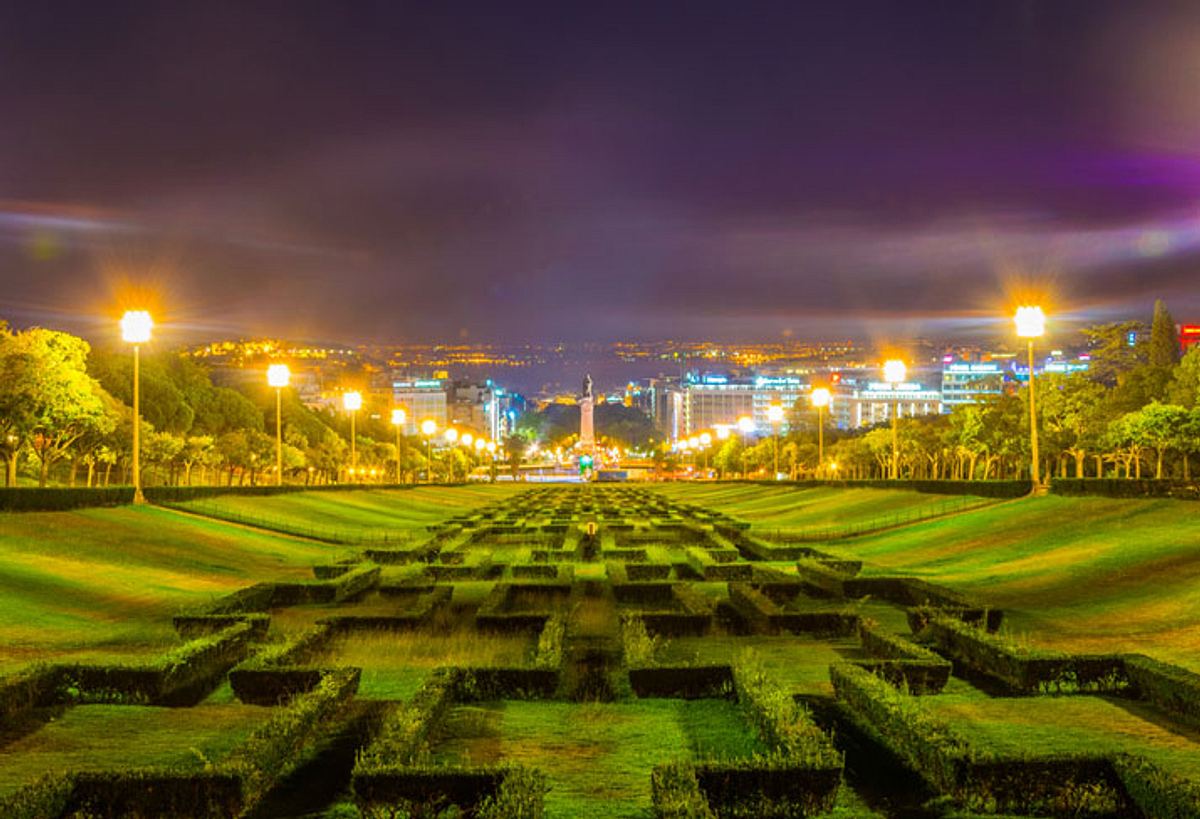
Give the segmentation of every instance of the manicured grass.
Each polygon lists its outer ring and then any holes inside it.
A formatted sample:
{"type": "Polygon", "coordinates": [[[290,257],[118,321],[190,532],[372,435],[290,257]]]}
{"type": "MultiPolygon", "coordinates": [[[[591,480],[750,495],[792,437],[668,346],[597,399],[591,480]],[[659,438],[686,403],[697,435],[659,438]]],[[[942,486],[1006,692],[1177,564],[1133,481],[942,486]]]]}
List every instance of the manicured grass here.
{"type": "Polygon", "coordinates": [[[933,514],[941,510],[960,507],[965,503],[984,503],[984,499],[944,496],[905,490],[814,488],[731,483],[696,484],[677,483],[658,485],[655,489],[675,501],[697,505],[709,510],[722,512],[752,523],[756,531],[766,533],[776,530],[804,530],[865,525],[869,523],[887,524],[895,517],[933,514]]]}
{"type": "Polygon", "coordinates": [[[765,635],[735,636],[707,635],[702,637],[682,637],[666,640],[654,660],[663,665],[686,664],[729,664],[751,652],[771,676],[793,694],[833,696],[828,669],[832,663],[865,658],[857,638],[832,638],[824,640],[798,635],[769,636],[765,635]]]}
{"type": "Polygon", "coordinates": [[[116,658],[161,650],[177,642],[170,625],[170,616],[184,607],[200,603],[264,579],[311,576],[311,564],[329,561],[336,550],[328,545],[254,531],[154,507],[125,507],[46,513],[0,514],[0,673],[36,660],[99,659],[108,651],[116,658]]]}
{"type": "Polygon", "coordinates": [[[226,516],[269,527],[274,524],[286,530],[335,537],[381,536],[387,532],[420,534],[426,526],[510,496],[518,489],[508,484],[484,484],[459,487],[421,486],[406,490],[358,490],[309,492],[264,496],[222,496],[186,503],[182,507],[218,517],[226,516]]]}
{"type": "Polygon", "coordinates": [[[347,634],[334,640],[316,661],[320,664],[360,667],[363,671],[357,696],[373,699],[409,699],[433,669],[442,666],[473,667],[521,666],[528,664],[536,645],[536,635],[482,633],[471,630],[436,632],[422,630],[347,634]]]}
{"type": "Polygon", "coordinates": [[[724,700],[647,700],[628,703],[498,702],[455,708],[432,747],[435,762],[454,764],[496,764],[504,761],[521,763],[544,770],[551,790],[545,798],[548,817],[629,817],[650,815],[650,771],[655,765],[675,757],[739,757],[767,751],[734,704],[724,700]]]}
{"type": "Polygon", "coordinates": [[[1033,645],[1076,651],[1135,651],[1200,670],[1200,534],[1200,505],[1175,500],[1123,500],[1048,496],[1018,500],[896,530],[829,544],[823,548],[867,561],[867,573],[903,573],[942,582],[1008,611],[1009,632],[1033,645]]]}
{"type": "Polygon", "coordinates": [[[0,749],[0,795],[34,781],[49,771],[99,771],[141,767],[162,766],[180,770],[202,770],[207,762],[215,762],[227,754],[259,725],[269,719],[270,709],[238,704],[207,705],[178,709],[109,705],[81,706],[70,709],[35,732],[26,735],[0,749]]]}
{"type": "Polygon", "coordinates": [[[1200,733],[1164,721],[1161,714],[1140,702],[1095,696],[1074,696],[995,699],[949,694],[922,699],[923,703],[936,714],[951,721],[956,732],[985,749],[1004,755],[1014,755],[1091,752],[1140,754],[1167,770],[1194,781],[1200,781],[1200,733]]]}

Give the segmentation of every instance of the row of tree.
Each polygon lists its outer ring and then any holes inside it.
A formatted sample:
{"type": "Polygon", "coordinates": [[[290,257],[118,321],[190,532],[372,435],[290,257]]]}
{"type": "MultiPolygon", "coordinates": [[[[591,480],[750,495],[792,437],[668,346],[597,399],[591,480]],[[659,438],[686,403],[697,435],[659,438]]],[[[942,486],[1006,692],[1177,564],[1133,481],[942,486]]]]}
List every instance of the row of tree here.
{"type": "MultiPolygon", "coordinates": [[[[0,322],[0,454],[4,459],[5,485],[16,485],[19,474],[35,478],[42,487],[51,481],[88,486],[129,482],[132,445],[132,360],[127,351],[93,350],[85,340],[66,333],[40,328],[15,331],[0,322]]],[[[275,392],[256,379],[233,388],[215,385],[206,369],[190,358],[172,351],[142,356],[140,370],[143,482],[148,485],[205,483],[252,484],[275,478],[275,392]]],[[[397,446],[387,407],[363,406],[356,429],[357,472],[349,476],[350,430],[347,418],[331,411],[316,411],[302,404],[291,389],[283,391],[283,472],[292,482],[323,483],[349,478],[356,481],[395,480],[398,465],[403,480],[415,480],[417,476],[462,479],[480,460],[462,447],[436,451],[431,465],[422,439],[402,438],[397,446]]]]}
{"type": "MultiPolygon", "coordinates": [[[[1038,376],[1035,384],[1042,474],[1064,477],[1192,477],[1193,459],[1200,455],[1200,346],[1181,357],[1174,322],[1162,301],[1157,303],[1151,327],[1135,321],[1096,326],[1086,331],[1091,357],[1087,372],[1038,376]]],[[[897,432],[901,477],[924,479],[997,479],[1027,477],[1031,459],[1027,385],[1018,390],[955,408],[950,414],[900,419],[897,432]]],[[[721,444],[711,455],[711,465],[722,475],[749,474],[772,470],[778,444],[780,468],[795,476],[881,478],[889,476],[892,456],[892,432],[889,425],[851,432],[826,429],[825,464],[819,464],[814,412],[801,401],[791,412],[790,433],[781,440],[766,439],[750,446],[734,436],[721,444]]]]}

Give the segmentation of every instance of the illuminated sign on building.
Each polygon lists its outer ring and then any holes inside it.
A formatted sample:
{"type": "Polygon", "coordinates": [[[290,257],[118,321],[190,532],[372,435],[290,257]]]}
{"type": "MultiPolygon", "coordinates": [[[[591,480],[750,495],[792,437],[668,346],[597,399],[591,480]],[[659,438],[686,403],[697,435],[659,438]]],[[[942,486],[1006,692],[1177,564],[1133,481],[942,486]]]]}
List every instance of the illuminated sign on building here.
{"type": "Polygon", "coordinates": [[[1193,345],[1200,344],[1200,325],[1182,325],[1180,329],[1180,344],[1184,351],[1188,350],[1193,345]]]}

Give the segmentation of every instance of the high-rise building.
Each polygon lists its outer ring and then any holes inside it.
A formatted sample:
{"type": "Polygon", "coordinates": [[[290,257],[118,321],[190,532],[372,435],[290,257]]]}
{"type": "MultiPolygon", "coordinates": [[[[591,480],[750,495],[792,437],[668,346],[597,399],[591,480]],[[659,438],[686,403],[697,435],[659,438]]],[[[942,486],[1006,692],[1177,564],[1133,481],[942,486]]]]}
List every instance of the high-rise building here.
{"type": "Polygon", "coordinates": [[[446,382],[441,379],[412,379],[393,381],[393,399],[396,405],[405,409],[407,413],[407,420],[402,429],[405,435],[414,435],[418,434],[421,423],[428,419],[432,419],[440,429],[447,427],[449,419],[446,382]]]}
{"type": "Polygon", "coordinates": [[[976,403],[987,398],[1003,394],[1010,379],[1009,371],[996,361],[981,362],[949,361],[944,364],[942,371],[942,400],[945,411],[950,412],[956,405],[976,403]]]}

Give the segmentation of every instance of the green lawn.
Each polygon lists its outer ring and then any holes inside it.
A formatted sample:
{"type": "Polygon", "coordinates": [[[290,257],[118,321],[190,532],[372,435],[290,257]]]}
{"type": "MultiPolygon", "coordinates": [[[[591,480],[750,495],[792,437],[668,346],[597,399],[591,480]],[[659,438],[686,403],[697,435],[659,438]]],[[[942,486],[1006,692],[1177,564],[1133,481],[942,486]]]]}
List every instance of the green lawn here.
{"type": "Polygon", "coordinates": [[[801,530],[863,526],[869,524],[887,525],[898,518],[930,515],[967,504],[986,503],[982,498],[944,496],[903,490],[814,488],[732,483],[669,483],[655,486],[656,490],[677,502],[694,504],[709,510],[725,513],[752,523],[756,531],[768,534],[773,530],[801,530]]]}
{"type": "Polygon", "coordinates": [[[261,523],[265,526],[278,526],[287,530],[347,538],[379,536],[386,532],[422,534],[425,526],[511,496],[516,491],[526,489],[510,484],[474,484],[461,487],[420,486],[405,490],[362,490],[306,492],[266,496],[243,496],[231,495],[194,501],[182,505],[203,514],[261,523]]]}
{"type": "Polygon", "coordinates": [[[1200,781],[1200,732],[1185,729],[1174,723],[1164,723],[1160,713],[1140,702],[1095,696],[1004,698],[995,699],[970,695],[945,694],[921,699],[922,703],[936,715],[951,722],[955,731],[980,747],[1001,755],[1025,756],[1034,748],[1038,754],[1071,753],[1084,749],[1099,753],[1122,752],[1142,755],[1167,770],[1194,781],[1200,781]]]}
{"type": "Polygon", "coordinates": [[[433,746],[434,760],[446,764],[492,764],[515,761],[544,771],[551,789],[546,798],[547,817],[648,817],[650,806],[650,771],[655,765],[679,757],[739,757],[767,751],[734,704],[724,700],[681,700],[649,699],[626,703],[577,703],[508,701],[458,707],[451,712],[433,746]]]}
{"type": "Polygon", "coordinates": [[[37,780],[45,773],[117,770],[132,767],[169,767],[180,770],[202,770],[207,762],[216,762],[226,755],[270,716],[270,709],[238,704],[204,705],[191,708],[166,708],[108,705],[80,706],[70,709],[37,731],[19,738],[0,749],[0,795],[37,780]]]}
{"type": "Polygon", "coordinates": [[[107,654],[122,658],[156,652],[176,642],[169,618],[181,608],[213,598],[267,578],[311,577],[311,564],[329,561],[336,550],[329,545],[264,533],[154,507],[125,507],[65,512],[6,514],[0,516],[0,673],[39,659],[101,659],[107,654]]]}
{"type": "Polygon", "coordinates": [[[1009,631],[1034,645],[1078,651],[1138,651],[1200,671],[1200,504],[1170,500],[1122,500],[1047,496],[1020,500],[860,538],[829,543],[823,548],[867,561],[866,572],[911,574],[946,583],[1009,612],[1009,631]]]}

